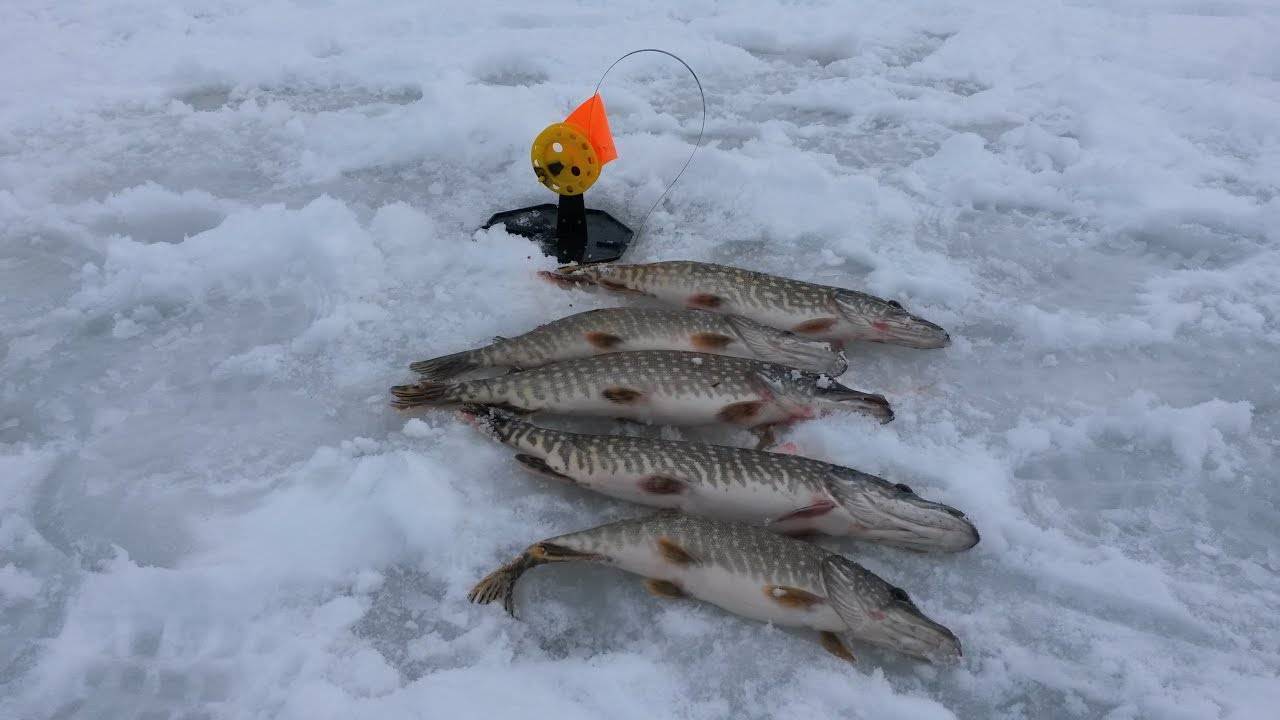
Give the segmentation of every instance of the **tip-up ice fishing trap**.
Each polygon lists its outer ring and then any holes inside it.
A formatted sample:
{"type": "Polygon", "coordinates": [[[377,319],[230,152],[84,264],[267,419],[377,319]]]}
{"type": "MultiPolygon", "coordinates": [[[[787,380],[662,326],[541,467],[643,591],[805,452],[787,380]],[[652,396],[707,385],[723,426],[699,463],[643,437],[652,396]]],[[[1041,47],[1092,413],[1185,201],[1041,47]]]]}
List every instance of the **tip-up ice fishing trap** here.
{"type": "Polygon", "coordinates": [[[531,150],[531,162],[537,181],[559,195],[558,204],[547,203],[494,213],[483,227],[488,228],[501,223],[508,232],[537,241],[545,254],[555,256],[559,262],[597,263],[614,261],[621,257],[637,234],[606,211],[586,208],[584,194],[599,178],[604,166],[618,157],[613,141],[600,87],[610,70],[625,58],[641,53],[654,52],[669,56],[679,62],[692,74],[702,99],[702,126],[693,150],[678,173],[641,220],[640,232],[649,216],[684,172],[700,145],[706,122],[706,101],[701,84],[691,67],[678,57],[664,50],[642,49],[627,53],[610,65],[596,85],[595,92],[563,121],[551,124],[534,139],[531,150]]]}

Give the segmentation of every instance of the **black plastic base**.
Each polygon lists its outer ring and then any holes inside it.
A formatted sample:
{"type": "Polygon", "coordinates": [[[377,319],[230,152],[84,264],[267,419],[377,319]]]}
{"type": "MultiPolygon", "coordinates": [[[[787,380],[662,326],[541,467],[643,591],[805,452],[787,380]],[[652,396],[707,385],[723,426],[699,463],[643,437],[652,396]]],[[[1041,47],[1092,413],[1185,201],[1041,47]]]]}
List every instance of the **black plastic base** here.
{"type": "Polygon", "coordinates": [[[584,249],[579,238],[568,236],[558,239],[557,230],[559,209],[556,204],[548,203],[495,213],[482,227],[487,228],[503,223],[508,233],[519,235],[538,242],[545,254],[556,257],[559,262],[567,263],[572,262],[588,263],[611,262],[621,257],[633,238],[633,231],[605,211],[586,208],[586,240],[584,249]]]}

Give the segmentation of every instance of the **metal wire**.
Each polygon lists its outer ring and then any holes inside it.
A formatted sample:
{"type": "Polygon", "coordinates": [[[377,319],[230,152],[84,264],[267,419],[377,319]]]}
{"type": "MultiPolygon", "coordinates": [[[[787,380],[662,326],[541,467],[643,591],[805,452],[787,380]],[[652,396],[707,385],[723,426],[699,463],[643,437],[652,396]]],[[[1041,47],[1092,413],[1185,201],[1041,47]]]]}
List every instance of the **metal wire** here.
{"type": "Polygon", "coordinates": [[[628,52],[613,62],[604,72],[597,83],[593,94],[598,93],[605,79],[611,70],[625,59],[637,54],[650,52],[665,55],[675,60],[688,70],[697,85],[700,96],[702,108],[702,116],[700,130],[693,149],[679,171],[646,213],[643,217],[635,235],[635,240],[639,240],[643,233],[650,216],[682,176],[700,147],[705,131],[707,115],[707,107],[704,89],[695,71],[680,57],[668,51],[655,48],[645,48],[628,52]]]}

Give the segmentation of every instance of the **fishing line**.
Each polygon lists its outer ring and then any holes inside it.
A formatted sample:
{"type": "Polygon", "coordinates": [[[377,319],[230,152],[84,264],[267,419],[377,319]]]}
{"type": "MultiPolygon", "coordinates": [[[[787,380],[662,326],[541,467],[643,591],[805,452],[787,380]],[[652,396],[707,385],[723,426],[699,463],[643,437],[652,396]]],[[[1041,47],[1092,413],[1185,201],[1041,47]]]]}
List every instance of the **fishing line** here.
{"type": "Polygon", "coordinates": [[[642,53],[658,53],[669,57],[680,63],[692,76],[697,86],[701,100],[702,112],[701,126],[693,149],[678,172],[643,217],[635,234],[636,241],[642,236],[650,216],[679,180],[690,164],[701,144],[705,131],[707,112],[707,107],[704,89],[696,73],[688,63],[678,56],[668,51],[655,48],[644,48],[635,50],[627,53],[617,59],[604,71],[595,87],[595,93],[599,92],[601,86],[611,70],[624,60],[634,55],[642,53]]]}

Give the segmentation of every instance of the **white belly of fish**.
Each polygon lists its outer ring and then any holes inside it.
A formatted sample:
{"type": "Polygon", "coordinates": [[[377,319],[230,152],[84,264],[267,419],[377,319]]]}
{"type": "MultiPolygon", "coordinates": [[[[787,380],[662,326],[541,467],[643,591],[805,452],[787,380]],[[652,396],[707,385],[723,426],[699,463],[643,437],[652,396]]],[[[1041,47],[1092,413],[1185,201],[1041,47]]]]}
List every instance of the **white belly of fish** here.
{"type": "MultiPolygon", "coordinates": [[[[538,408],[553,412],[629,419],[652,424],[687,425],[702,425],[720,422],[718,415],[732,400],[714,397],[680,397],[647,392],[642,399],[631,402],[621,403],[612,401],[604,397],[582,398],[560,403],[547,403],[538,408]]],[[[783,422],[791,418],[790,413],[772,403],[766,403],[750,421],[748,427],[783,422]]]]}
{"type": "Polygon", "coordinates": [[[677,565],[661,555],[655,546],[645,545],[610,551],[610,555],[618,567],[641,576],[669,581],[677,585],[686,595],[715,605],[735,614],[755,620],[787,626],[811,628],[817,630],[842,631],[848,628],[826,601],[808,608],[790,607],[779,602],[767,592],[768,582],[710,564],[677,565]]]}

